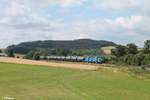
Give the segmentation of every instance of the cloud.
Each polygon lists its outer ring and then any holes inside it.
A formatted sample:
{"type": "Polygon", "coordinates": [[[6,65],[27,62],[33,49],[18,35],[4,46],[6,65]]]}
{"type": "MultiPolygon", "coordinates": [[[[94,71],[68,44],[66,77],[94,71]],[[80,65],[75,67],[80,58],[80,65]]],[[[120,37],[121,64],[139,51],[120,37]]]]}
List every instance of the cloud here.
{"type": "MultiPolygon", "coordinates": [[[[125,44],[130,42],[134,42],[141,46],[146,39],[150,39],[149,37],[150,33],[150,27],[149,23],[150,23],[148,0],[108,0],[106,3],[106,0],[95,0],[96,4],[93,4],[101,9],[109,10],[113,12],[114,11],[126,13],[127,12],[133,12],[133,14],[127,16],[122,16],[118,14],[116,18],[112,19],[104,16],[104,18],[99,17],[95,18],[89,18],[83,17],[78,20],[63,20],[68,18],[67,17],[63,19],[62,16],[50,16],[50,17],[43,13],[45,10],[53,8],[54,6],[58,6],[59,10],[64,9],[70,9],[73,7],[86,6],[85,3],[89,0],[10,0],[1,0],[0,3],[0,32],[1,36],[0,37],[0,46],[5,47],[9,45],[19,43],[25,41],[41,40],[50,39],[61,39],[65,40],[68,39],[87,38],[91,38],[101,40],[110,40],[119,43],[125,44]]],[[[73,15],[74,10],[71,10],[73,15]]],[[[92,8],[93,6],[91,3],[90,5],[92,8]]],[[[75,14],[79,14],[76,11],[75,14]]],[[[91,14],[96,14],[94,13],[88,13],[91,14]]],[[[50,13],[52,12],[47,12],[50,13]]]]}
{"type": "Polygon", "coordinates": [[[71,36],[75,35],[73,36],[75,37],[82,38],[86,37],[88,38],[92,38],[100,40],[102,39],[107,40],[111,40],[118,43],[124,43],[122,44],[130,43],[130,42],[134,43],[134,42],[141,46],[142,46],[144,40],[145,41],[146,39],[150,39],[149,34],[150,36],[150,25],[146,24],[149,23],[150,23],[150,21],[149,16],[132,16],[130,17],[119,17],[115,19],[98,19],[90,20],[80,21],[73,24],[70,29],[68,33],[72,33],[71,36]]]}
{"type": "MultiPolygon", "coordinates": [[[[41,5],[42,6],[54,6],[67,7],[71,7],[75,6],[82,5],[85,0],[38,0],[41,5]]],[[[36,0],[36,1],[37,1],[37,0],[36,0]]]]}
{"type": "Polygon", "coordinates": [[[136,0],[107,0],[109,1],[103,0],[96,0],[96,5],[102,8],[106,9],[119,10],[124,10],[129,9],[135,6],[137,6],[137,2],[136,1],[138,0],[134,1],[136,0]]]}
{"type": "Polygon", "coordinates": [[[116,12],[125,12],[123,13],[131,12],[132,14],[136,14],[140,15],[138,14],[150,15],[150,5],[149,7],[150,1],[148,0],[106,0],[108,1],[104,0],[95,0],[94,5],[96,8],[103,9],[116,12]]]}
{"type": "Polygon", "coordinates": [[[52,19],[45,17],[47,16],[42,16],[38,10],[31,8],[33,7],[28,0],[21,0],[23,1],[17,0],[14,0],[7,2],[3,9],[0,13],[0,35],[1,33],[0,41],[1,47],[7,46],[11,44],[19,43],[19,42],[36,40],[41,39],[51,39],[51,34],[50,32],[60,28],[63,27],[64,23],[60,22],[62,21],[58,19],[52,19]]]}

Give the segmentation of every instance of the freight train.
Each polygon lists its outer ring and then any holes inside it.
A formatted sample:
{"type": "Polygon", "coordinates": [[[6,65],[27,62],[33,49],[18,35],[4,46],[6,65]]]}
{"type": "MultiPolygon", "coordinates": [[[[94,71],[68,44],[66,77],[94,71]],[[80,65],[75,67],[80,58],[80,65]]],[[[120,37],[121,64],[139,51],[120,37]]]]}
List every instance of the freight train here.
{"type": "Polygon", "coordinates": [[[88,57],[74,56],[40,56],[40,59],[45,60],[50,60],[63,61],[77,62],[82,62],[91,63],[95,63],[100,64],[104,63],[104,57],[100,56],[92,57],[88,57]]]}

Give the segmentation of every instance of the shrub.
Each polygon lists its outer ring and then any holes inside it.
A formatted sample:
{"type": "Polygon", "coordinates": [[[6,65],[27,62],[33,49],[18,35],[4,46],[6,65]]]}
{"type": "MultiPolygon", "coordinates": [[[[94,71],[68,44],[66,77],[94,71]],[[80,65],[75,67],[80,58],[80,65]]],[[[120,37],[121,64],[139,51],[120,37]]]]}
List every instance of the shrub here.
{"type": "Polygon", "coordinates": [[[143,60],[145,56],[143,53],[139,53],[135,55],[134,55],[132,59],[132,64],[130,65],[141,66],[143,61],[143,60]]]}
{"type": "Polygon", "coordinates": [[[105,63],[114,64],[117,62],[117,57],[115,56],[105,56],[104,59],[105,59],[105,63]]]}
{"type": "Polygon", "coordinates": [[[146,54],[142,62],[142,66],[143,65],[147,67],[150,67],[150,54],[146,54]]]}
{"type": "Polygon", "coordinates": [[[132,60],[133,54],[130,54],[126,55],[120,58],[120,62],[121,62],[125,64],[131,65],[132,64],[132,60]]]}

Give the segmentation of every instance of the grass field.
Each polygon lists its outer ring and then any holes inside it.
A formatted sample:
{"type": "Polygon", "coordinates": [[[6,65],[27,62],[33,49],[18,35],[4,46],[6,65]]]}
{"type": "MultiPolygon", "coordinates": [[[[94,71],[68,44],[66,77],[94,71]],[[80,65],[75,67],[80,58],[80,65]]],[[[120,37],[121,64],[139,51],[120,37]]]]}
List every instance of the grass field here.
{"type": "Polygon", "coordinates": [[[0,63],[0,99],[4,99],[7,100],[6,96],[7,97],[12,98],[16,98],[13,100],[150,100],[150,80],[148,79],[142,79],[131,76],[127,73],[119,71],[118,72],[110,71],[112,70],[101,69],[97,71],[90,71],[78,70],[62,68],[57,68],[38,66],[28,65],[24,65],[8,64],[0,63]]]}

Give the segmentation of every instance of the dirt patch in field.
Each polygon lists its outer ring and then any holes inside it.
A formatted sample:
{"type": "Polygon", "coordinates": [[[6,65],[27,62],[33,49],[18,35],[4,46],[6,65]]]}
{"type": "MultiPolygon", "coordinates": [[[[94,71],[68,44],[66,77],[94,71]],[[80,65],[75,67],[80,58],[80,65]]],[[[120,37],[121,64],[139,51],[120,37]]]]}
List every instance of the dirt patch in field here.
{"type": "Polygon", "coordinates": [[[100,67],[99,66],[93,65],[83,64],[73,63],[69,63],[57,62],[53,62],[39,61],[30,60],[24,59],[11,58],[7,57],[0,57],[0,62],[5,63],[21,64],[36,65],[48,66],[53,67],[59,67],[70,68],[74,69],[89,70],[96,70],[100,67]]]}

